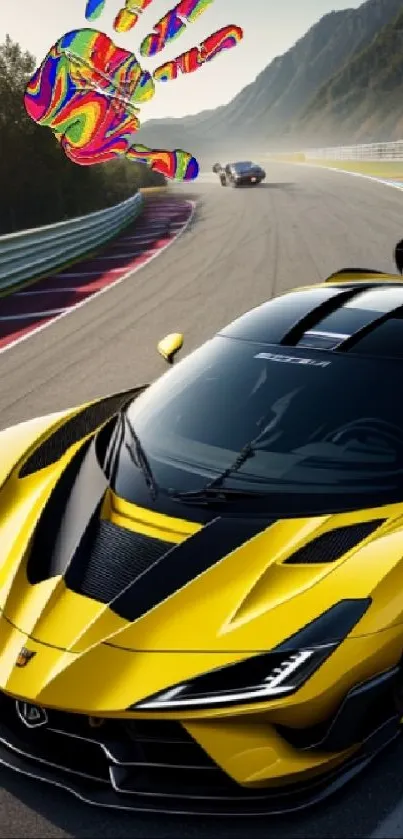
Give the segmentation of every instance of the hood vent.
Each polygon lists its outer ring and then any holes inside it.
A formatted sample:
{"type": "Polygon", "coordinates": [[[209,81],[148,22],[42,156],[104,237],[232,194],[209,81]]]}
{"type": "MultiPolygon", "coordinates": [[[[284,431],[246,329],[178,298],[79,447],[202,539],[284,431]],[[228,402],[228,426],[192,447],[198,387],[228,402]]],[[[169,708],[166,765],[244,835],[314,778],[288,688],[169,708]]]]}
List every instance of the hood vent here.
{"type": "MultiPolygon", "coordinates": [[[[99,602],[109,603],[144,572],[169,551],[176,547],[174,543],[152,538],[139,533],[128,530],[106,520],[100,519],[98,523],[88,558],[83,567],[81,578],[74,586],[76,592],[99,602]]],[[[76,558],[73,563],[77,562],[76,558]]]]}
{"type": "Polygon", "coordinates": [[[49,466],[57,462],[71,446],[79,442],[82,438],[95,431],[102,424],[113,417],[137,393],[141,392],[142,388],[136,389],[108,397],[88,406],[62,424],[42,443],[35,449],[22,466],[19,472],[19,477],[23,478],[49,466]]]}
{"type": "Polygon", "coordinates": [[[321,564],[334,562],[360,543],[384,523],[385,520],[381,519],[337,528],[320,535],[298,550],[282,564],[321,564]]]}

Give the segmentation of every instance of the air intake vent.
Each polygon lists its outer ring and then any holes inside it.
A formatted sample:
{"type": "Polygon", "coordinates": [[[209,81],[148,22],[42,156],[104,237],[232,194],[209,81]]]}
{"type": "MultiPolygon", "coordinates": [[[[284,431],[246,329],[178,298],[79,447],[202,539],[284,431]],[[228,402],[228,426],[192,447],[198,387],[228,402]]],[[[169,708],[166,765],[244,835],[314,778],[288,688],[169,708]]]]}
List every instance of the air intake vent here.
{"type": "Polygon", "coordinates": [[[58,428],[30,455],[21,468],[19,474],[20,479],[47,467],[56,462],[61,458],[68,448],[78,442],[84,437],[97,429],[97,427],[109,419],[121,409],[140,389],[136,389],[108,397],[86,408],[68,420],[58,428]]]}
{"type": "Polygon", "coordinates": [[[78,593],[103,603],[108,603],[112,600],[155,562],[175,546],[173,543],[145,536],[120,527],[108,521],[100,520],[97,527],[97,531],[92,546],[80,583],[74,587],[78,593]]]}
{"type": "Polygon", "coordinates": [[[385,520],[372,520],[372,521],[349,526],[340,527],[319,536],[297,551],[290,557],[286,560],[284,564],[318,564],[334,562],[366,538],[382,524],[385,520]]]}

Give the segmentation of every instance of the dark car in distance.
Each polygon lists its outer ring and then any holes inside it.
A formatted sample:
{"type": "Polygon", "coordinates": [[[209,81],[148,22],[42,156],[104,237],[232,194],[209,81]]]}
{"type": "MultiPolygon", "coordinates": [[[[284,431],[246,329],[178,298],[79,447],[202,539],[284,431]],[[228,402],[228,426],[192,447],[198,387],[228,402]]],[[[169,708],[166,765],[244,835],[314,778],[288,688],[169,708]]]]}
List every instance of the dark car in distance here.
{"type": "Polygon", "coordinates": [[[220,163],[216,163],[213,167],[213,172],[218,174],[222,186],[229,185],[235,187],[247,184],[252,185],[256,185],[262,182],[265,178],[266,174],[262,167],[250,161],[242,161],[228,164],[224,168],[220,163]]]}

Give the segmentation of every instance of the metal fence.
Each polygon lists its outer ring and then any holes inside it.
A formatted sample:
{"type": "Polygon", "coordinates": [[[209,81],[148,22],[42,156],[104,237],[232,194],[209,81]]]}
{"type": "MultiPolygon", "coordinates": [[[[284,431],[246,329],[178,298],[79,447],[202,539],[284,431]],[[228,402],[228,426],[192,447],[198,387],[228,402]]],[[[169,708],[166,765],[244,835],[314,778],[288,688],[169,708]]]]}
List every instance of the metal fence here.
{"type": "Polygon", "coordinates": [[[114,237],[137,217],[142,211],[144,200],[140,192],[136,195],[117,205],[97,212],[52,225],[17,232],[0,237],[0,291],[6,290],[18,285],[26,280],[40,278],[49,272],[67,265],[79,257],[87,255],[114,237]]]}
{"type": "Polygon", "coordinates": [[[310,149],[304,151],[305,159],[310,160],[314,159],[321,160],[340,160],[393,161],[398,161],[403,160],[403,140],[398,141],[337,147],[310,149]]]}

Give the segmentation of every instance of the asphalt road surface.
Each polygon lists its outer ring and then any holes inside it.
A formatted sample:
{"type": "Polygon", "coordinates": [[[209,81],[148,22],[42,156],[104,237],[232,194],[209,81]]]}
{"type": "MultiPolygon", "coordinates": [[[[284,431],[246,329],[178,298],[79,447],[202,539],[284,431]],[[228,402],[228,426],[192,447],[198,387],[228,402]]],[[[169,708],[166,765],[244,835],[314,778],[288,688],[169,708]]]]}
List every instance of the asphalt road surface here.
{"type": "MultiPolygon", "coordinates": [[[[137,274],[32,337],[0,354],[0,427],[151,380],[166,369],[155,348],[159,339],[173,330],[185,333],[185,353],[192,350],[234,317],[285,289],[321,281],[338,268],[360,266],[393,271],[393,248],[403,236],[403,192],[376,183],[327,170],[266,163],[267,181],[257,188],[225,189],[210,177],[191,186],[174,188],[181,200],[185,195],[198,202],[193,221],[177,242],[137,274]]],[[[400,741],[388,749],[365,773],[325,804],[297,816],[272,819],[240,820],[126,815],[87,807],[63,792],[0,769],[0,837],[136,837],[202,839],[212,836],[257,839],[300,839],[363,837],[403,837],[403,745],[400,741]]]]}

